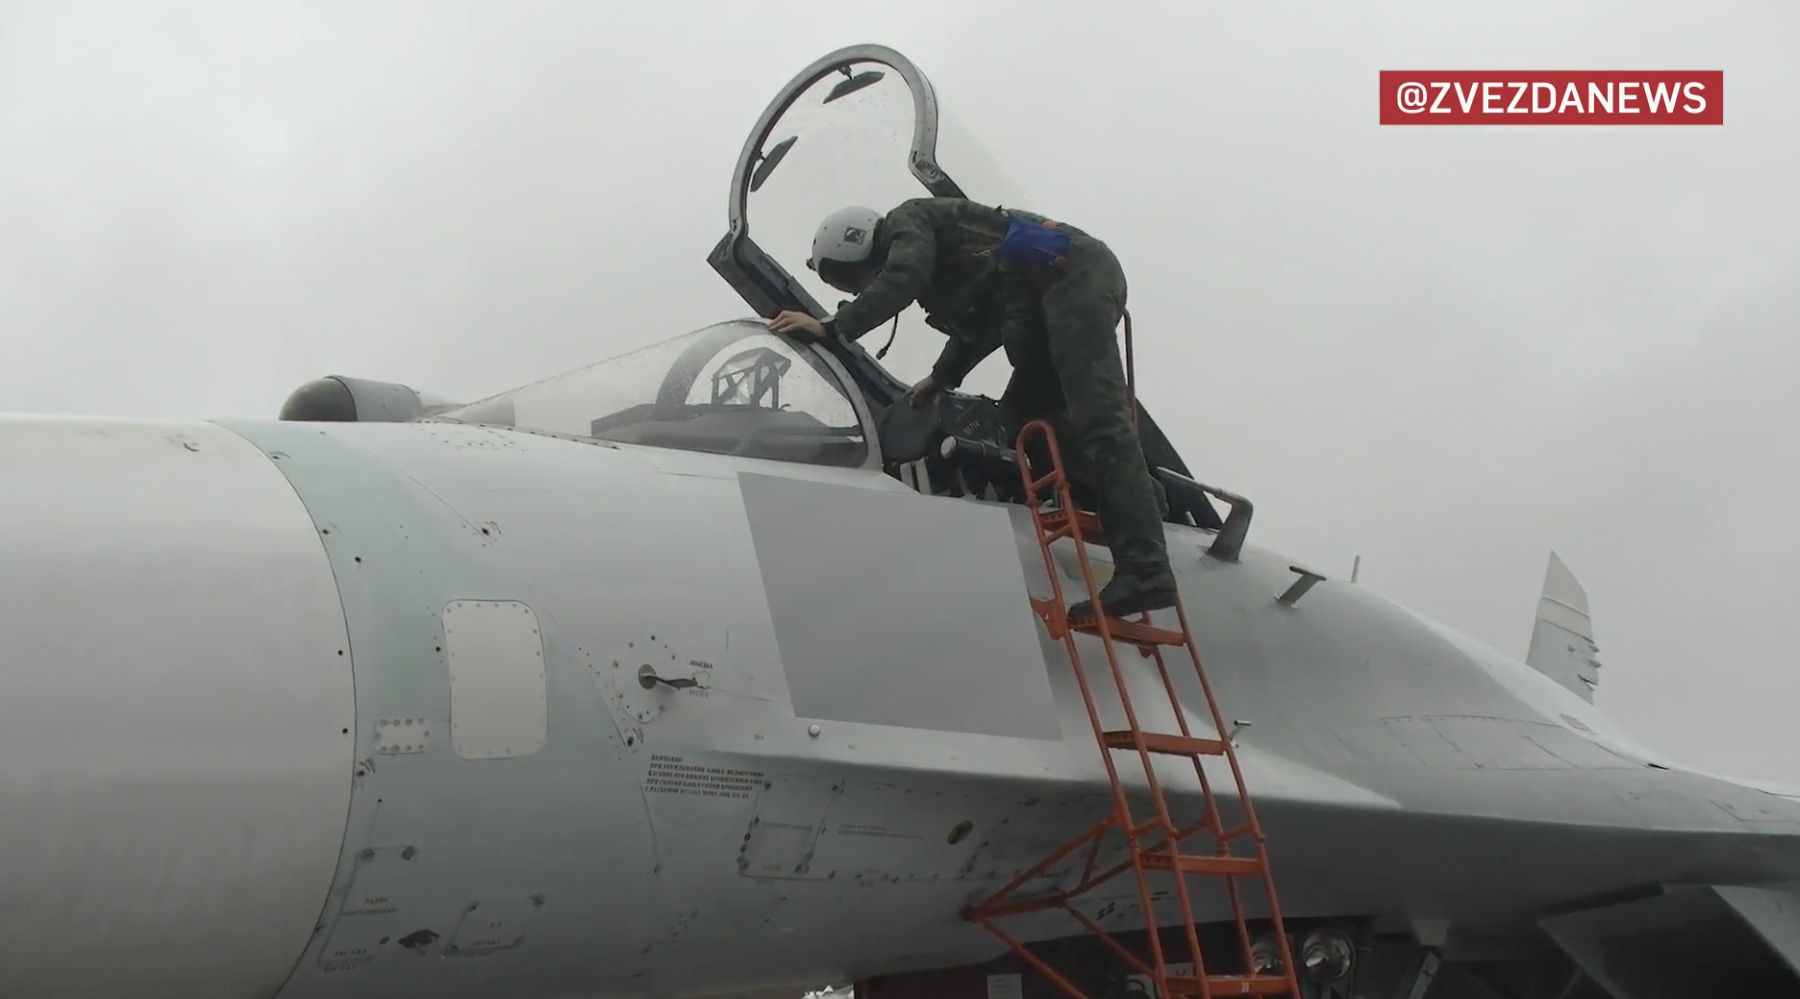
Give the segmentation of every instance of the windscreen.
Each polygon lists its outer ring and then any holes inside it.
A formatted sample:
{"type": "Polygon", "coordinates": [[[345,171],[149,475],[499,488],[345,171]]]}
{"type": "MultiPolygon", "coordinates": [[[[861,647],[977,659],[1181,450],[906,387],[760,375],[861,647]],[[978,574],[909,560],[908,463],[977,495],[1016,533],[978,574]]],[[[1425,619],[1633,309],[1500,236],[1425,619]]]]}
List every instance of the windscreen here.
{"type": "Polygon", "coordinates": [[[869,453],[858,412],[835,375],[814,352],[768,332],[760,323],[732,322],[717,325],[523,387],[442,414],[440,419],[644,445],[849,468],[863,465],[869,453]]]}

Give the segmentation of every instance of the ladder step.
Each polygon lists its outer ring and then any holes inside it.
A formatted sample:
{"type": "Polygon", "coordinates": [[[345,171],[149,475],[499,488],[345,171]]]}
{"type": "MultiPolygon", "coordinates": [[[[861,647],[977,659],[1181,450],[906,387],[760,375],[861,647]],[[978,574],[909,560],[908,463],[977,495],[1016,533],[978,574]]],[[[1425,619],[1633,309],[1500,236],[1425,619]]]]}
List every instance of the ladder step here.
{"type": "Polygon", "coordinates": [[[1236,876],[1260,874],[1263,866],[1256,857],[1181,855],[1174,862],[1166,853],[1153,852],[1141,854],[1141,864],[1145,869],[1171,871],[1178,862],[1180,871],[1187,874],[1236,876]]]}
{"type": "MultiPolygon", "coordinates": [[[[1224,756],[1225,745],[1221,740],[1184,736],[1172,734],[1142,732],[1136,734],[1141,735],[1146,750],[1152,753],[1181,756],[1207,755],[1224,756]]],[[[1132,730],[1104,732],[1105,743],[1109,748],[1133,750],[1138,746],[1132,730]]]]}
{"type": "MultiPolygon", "coordinates": [[[[1184,646],[1188,644],[1187,636],[1183,633],[1108,617],[1107,625],[1113,639],[1142,647],[1165,646],[1184,646]]],[[[1092,618],[1070,619],[1070,629],[1083,634],[1099,635],[1099,623],[1092,618]]]]}
{"type": "MultiPolygon", "coordinates": [[[[1097,516],[1085,510],[1075,509],[1075,517],[1084,537],[1100,533],[1100,525],[1097,516]]],[[[1053,508],[1043,510],[1040,514],[1045,525],[1051,527],[1059,527],[1068,523],[1068,511],[1053,508]]]]}
{"type": "MultiPolygon", "coordinates": [[[[1261,975],[1243,976],[1237,974],[1206,977],[1206,994],[1213,996],[1246,995],[1280,995],[1290,993],[1289,985],[1286,976],[1261,975]]],[[[1169,991],[1172,995],[1201,996],[1201,981],[1197,978],[1172,976],[1167,979],[1169,991]]]]}
{"type": "MultiPolygon", "coordinates": [[[[1075,510],[1075,520],[1079,527],[1084,543],[1103,548],[1111,548],[1107,540],[1096,516],[1086,511],[1075,510]]],[[[1070,536],[1068,514],[1063,510],[1051,509],[1041,512],[1041,519],[1044,530],[1052,540],[1070,536]]]]}
{"type": "MultiPolygon", "coordinates": [[[[1158,645],[1186,646],[1189,638],[1183,633],[1110,617],[1106,620],[1113,639],[1136,646],[1147,656],[1158,645]]],[[[1030,603],[1034,611],[1043,618],[1052,639],[1062,639],[1067,631],[1099,636],[1098,624],[1094,618],[1068,618],[1052,599],[1046,598],[1031,598],[1030,603]]]]}

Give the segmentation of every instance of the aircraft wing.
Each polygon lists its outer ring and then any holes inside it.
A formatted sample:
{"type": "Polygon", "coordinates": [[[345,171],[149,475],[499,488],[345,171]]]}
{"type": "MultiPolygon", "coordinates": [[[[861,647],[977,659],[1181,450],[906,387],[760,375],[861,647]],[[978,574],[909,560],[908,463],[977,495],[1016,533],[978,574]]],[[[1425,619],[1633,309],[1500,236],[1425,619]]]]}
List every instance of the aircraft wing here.
{"type": "Polygon", "coordinates": [[[1800,969],[1800,895],[1793,886],[1670,885],[1650,896],[1545,918],[1539,925],[1592,980],[1600,984],[1611,996],[1636,997],[1730,994],[1716,989],[1725,975],[1770,989],[1764,995],[1788,994],[1800,969]]]}

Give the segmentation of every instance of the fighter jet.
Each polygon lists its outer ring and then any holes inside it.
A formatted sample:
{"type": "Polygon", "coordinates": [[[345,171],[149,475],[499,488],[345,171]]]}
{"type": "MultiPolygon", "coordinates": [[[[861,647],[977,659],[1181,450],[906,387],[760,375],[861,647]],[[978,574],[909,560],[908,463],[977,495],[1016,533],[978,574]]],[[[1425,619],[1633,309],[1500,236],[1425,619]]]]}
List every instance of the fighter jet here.
{"type": "MultiPolygon", "coordinates": [[[[0,902],[0,995],[12,999],[649,999],[794,996],[839,981],[862,999],[1033,999],[1065,993],[1039,966],[1090,999],[1153,998],[1160,985],[1091,932],[1142,955],[1146,928],[1188,922],[1166,884],[1148,897],[1123,876],[1047,909],[994,920],[1034,965],[973,914],[1024,874],[1017,897],[1058,897],[1083,884],[1084,856],[1039,863],[1114,807],[1097,726],[1122,725],[1101,638],[1058,638],[1031,603],[1083,584],[1074,538],[1041,549],[1018,452],[987,397],[952,393],[931,410],[897,405],[905,385],[859,343],[789,341],[746,317],[467,404],[390,383],[335,376],[299,388],[276,419],[158,420],[17,416],[0,418],[0,902]]],[[[1218,882],[1191,890],[1210,976],[1293,971],[1308,998],[1800,996],[1800,792],[1694,771],[1638,742],[1593,704],[1600,671],[1584,592],[1552,555],[1527,662],[1254,543],[1248,499],[1198,480],[1146,409],[1139,428],[1170,502],[1166,534],[1218,716],[1194,673],[1177,674],[1168,708],[1149,658],[1118,657],[1143,730],[1185,727],[1233,750],[1201,762],[1223,812],[1255,805],[1288,946],[1274,940],[1271,897],[1243,878],[1255,968],[1236,967],[1232,897],[1218,882]]],[[[920,192],[1021,204],[999,171],[951,156],[948,118],[927,78],[899,52],[872,44],[830,52],[781,88],[737,157],[726,233],[709,260],[759,318],[789,307],[825,314],[800,260],[815,220],[840,203],[887,205],[920,192]]],[[[1191,817],[1206,799],[1189,760],[1167,758],[1153,770],[1172,807],[1191,817]]],[[[1150,786],[1141,768],[1119,764],[1120,779],[1140,805],[1150,786]]],[[[1103,868],[1128,855],[1120,834],[1087,858],[1103,868]]],[[[1096,575],[1108,570],[1105,548],[1083,545],[1096,575]]]]}

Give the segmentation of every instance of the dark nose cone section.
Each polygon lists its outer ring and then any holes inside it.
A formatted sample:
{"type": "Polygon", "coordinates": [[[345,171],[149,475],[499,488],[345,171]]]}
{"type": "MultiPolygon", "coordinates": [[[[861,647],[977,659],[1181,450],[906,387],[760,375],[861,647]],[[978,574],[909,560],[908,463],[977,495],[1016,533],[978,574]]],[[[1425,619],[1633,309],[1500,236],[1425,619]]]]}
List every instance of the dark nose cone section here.
{"type": "Polygon", "coordinates": [[[348,386],[336,377],[325,377],[304,384],[290,395],[280,410],[279,419],[283,421],[324,422],[358,422],[358,413],[355,398],[348,386]]]}

